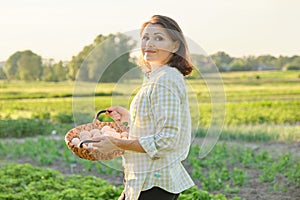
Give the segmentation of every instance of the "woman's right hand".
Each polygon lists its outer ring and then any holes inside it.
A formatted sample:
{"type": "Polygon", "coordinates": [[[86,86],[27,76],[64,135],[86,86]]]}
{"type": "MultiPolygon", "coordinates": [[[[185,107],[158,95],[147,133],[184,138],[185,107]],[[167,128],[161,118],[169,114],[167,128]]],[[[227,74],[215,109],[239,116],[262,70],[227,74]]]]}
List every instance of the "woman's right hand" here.
{"type": "Polygon", "coordinates": [[[123,107],[119,106],[113,106],[106,109],[107,110],[106,115],[107,115],[113,118],[114,121],[128,122],[129,120],[129,111],[123,107]]]}

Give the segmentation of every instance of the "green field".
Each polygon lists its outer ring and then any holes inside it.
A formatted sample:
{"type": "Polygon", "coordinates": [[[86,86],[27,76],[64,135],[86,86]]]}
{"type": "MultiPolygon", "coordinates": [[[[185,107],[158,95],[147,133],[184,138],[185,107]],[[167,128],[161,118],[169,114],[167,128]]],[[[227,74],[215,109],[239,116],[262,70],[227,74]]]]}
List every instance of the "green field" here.
{"type": "MultiPolygon", "coordinates": [[[[260,133],[264,133],[270,135],[272,139],[289,140],[300,141],[299,131],[300,115],[299,109],[300,107],[300,83],[299,72],[289,72],[234,72],[222,74],[224,94],[226,98],[223,104],[226,115],[224,121],[224,132],[233,131],[240,133],[249,129],[243,127],[256,127],[256,131],[260,126],[260,133]]],[[[69,123],[74,121],[73,114],[76,114],[75,124],[87,123],[91,121],[95,113],[112,105],[121,105],[128,108],[131,100],[134,94],[140,86],[141,81],[136,80],[132,80],[128,82],[115,84],[111,83],[100,83],[102,84],[88,83],[79,84],[74,82],[52,83],[37,82],[35,83],[13,82],[0,82],[0,119],[36,118],[49,120],[54,123],[69,123]],[[73,97],[73,93],[77,96],[82,95],[82,97],[73,97]],[[76,107],[72,107],[72,104],[76,104],[76,107]]],[[[212,109],[212,102],[210,90],[212,86],[207,86],[203,80],[187,80],[193,90],[189,90],[190,104],[190,108],[195,129],[206,129],[211,125],[212,109]]]]}
{"type": "MultiPolygon", "coordinates": [[[[197,186],[187,191],[180,196],[181,200],[189,199],[194,200],[201,199],[218,200],[235,199],[233,200],[270,199],[278,200],[287,199],[300,199],[300,153],[300,71],[273,71],[271,72],[238,72],[222,73],[223,88],[226,98],[225,102],[218,102],[217,106],[224,106],[225,115],[224,124],[218,143],[206,158],[200,158],[200,148],[208,129],[214,122],[211,117],[215,114],[222,117],[222,113],[212,113],[213,102],[212,85],[207,85],[207,80],[187,80],[189,89],[190,107],[194,126],[192,147],[188,158],[184,163],[197,186]]],[[[68,199],[115,199],[122,189],[121,171],[110,166],[120,166],[120,160],[116,159],[110,163],[94,162],[83,160],[73,155],[64,143],[63,138],[67,131],[77,124],[91,122],[96,112],[112,105],[121,105],[128,108],[132,98],[141,84],[141,80],[132,80],[122,83],[85,83],[63,82],[56,83],[34,82],[0,82],[0,139],[0,172],[1,178],[0,199],[68,199]],[[96,179],[89,174],[97,177],[97,187],[103,187],[101,192],[93,185],[96,179]],[[63,177],[67,177],[65,186],[62,186],[63,177]],[[59,170],[62,174],[56,171],[41,169],[48,168],[59,170]],[[105,183],[101,178],[110,181],[105,183]],[[32,165],[22,165],[29,162],[32,165]],[[80,190],[81,184],[85,189],[80,190]]],[[[222,90],[218,90],[217,96],[222,94],[222,90]]],[[[106,121],[110,118],[101,118],[106,121]]]]}

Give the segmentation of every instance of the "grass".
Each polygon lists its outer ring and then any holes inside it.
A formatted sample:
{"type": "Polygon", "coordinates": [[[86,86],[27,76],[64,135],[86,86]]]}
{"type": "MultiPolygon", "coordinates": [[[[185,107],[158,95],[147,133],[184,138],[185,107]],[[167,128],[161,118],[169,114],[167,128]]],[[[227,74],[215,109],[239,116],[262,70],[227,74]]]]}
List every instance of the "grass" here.
{"type": "MultiPolygon", "coordinates": [[[[224,140],[235,140],[249,142],[268,142],[272,141],[283,142],[300,142],[300,125],[271,125],[263,124],[261,125],[249,125],[229,126],[225,126],[222,130],[219,139],[224,140]]],[[[199,128],[193,132],[193,137],[205,137],[207,133],[207,129],[199,128]]]]}
{"type": "MultiPolygon", "coordinates": [[[[42,136],[28,138],[18,139],[2,139],[0,143],[0,157],[2,166],[8,160],[27,159],[41,166],[51,166],[59,163],[65,166],[80,165],[87,171],[95,170],[99,173],[112,174],[117,174],[121,172],[113,170],[110,166],[120,166],[120,163],[108,162],[109,166],[84,160],[75,157],[66,146],[63,140],[58,141],[50,136],[50,131],[55,128],[60,135],[64,135],[66,131],[78,124],[91,122],[96,112],[112,105],[121,105],[128,108],[134,95],[141,84],[141,80],[133,80],[121,84],[105,83],[105,84],[64,82],[60,83],[50,83],[38,82],[32,83],[0,81],[0,107],[1,131],[7,130],[3,137],[8,138],[8,132],[14,132],[19,137],[24,137],[24,133],[42,135],[42,131],[49,133],[42,136]]],[[[225,122],[220,137],[224,141],[231,140],[255,142],[283,141],[300,142],[300,108],[300,72],[274,72],[235,72],[222,74],[226,99],[225,109],[226,113],[225,122]]],[[[238,197],[243,187],[249,184],[251,172],[256,171],[255,181],[265,182],[274,192],[286,192],[290,184],[298,188],[300,184],[299,174],[300,170],[299,159],[288,153],[278,153],[277,157],[265,151],[238,146],[227,146],[223,143],[216,145],[212,152],[204,159],[199,158],[199,145],[193,145],[186,163],[190,167],[193,178],[201,182],[201,187],[207,191],[220,192],[232,199],[242,199],[238,197]]],[[[209,91],[214,85],[206,86],[204,80],[188,80],[188,85],[192,118],[195,126],[194,136],[204,138],[212,122],[212,100],[209,91]]],[[[179,198],[183,199],[212,199],[211,193],[194,188],[183,193],[179,198]]],[[[68,186],[68,190],[63,192],[65,196],[75,199],[81,197],[77,192],[74,197],[72,187],[68,186]]],[[[226,199],[222,194],[216,194],[213,199],[226,199]]],[[[15,195],[15,191],[9,194],[7,189],[3,195],[15,195]]],[[[36,193],[26,194],[29,199],[36,193]]],[[[6,179],[13,181],[19,178],[17,176],[11,179],[6,179]]],[[[17,166],[16,169],[21,169],[25,166],[17,166]]],[[[33,171],[29,165],[24,167],[33,171]]],[[[222,117],[221,113],[213,113],[222,117]]],[[[116,196],[121,192],[117,190],[116,196]]],[[[23,189],[28,186],[23,184],[23,189]]],[[[102,194],[107,195],[110,191],[102,194]]],[[[42,174],[49,173],[43,171],[42,174]]]]}
{"type": "MultiPolygon", "coordinates": [[[[223,105],[224,110],[217,110],[216,113],[212,113],[212,101],[210,91],[215,90],[214,85],[205,85],[205,80],[188,80],[187,83],[189,95],[191,113],[194,125],[197,128],[207,129],[215,119],[222,121],[220,112],[226,112],[223,134],[231,138],[238,138],[253,134],[252,132],[242,131],[242,132],[233,127],[245,128],[243,126],[260,127],[258,132],[267,134],[257,134],[253,139],[260,135],[269,135],[265,138],[292,139],[299,140],[299,130],[295,125],[299,124],[300,118],[300,112],[298,112],[300,105],[300,80],[298,71],[274,71],[270,72],[243,72],[221,73],[224,84],[224,93],[226,96],[226,104],[221,104],[220,109],[223,105]],[[273,127],[288,127],[281,131],[273,127]],[[270,127],[268,132],[264,131],[265,126],[270,127]],[[211,116],[218,117],[213,120],[211,116]]],[[[128,80],[130,81],[115,84],[113,83],[97,83],[62,82],[56,83],[34,82],[27,83],[14,81],[12,82],[0,81],[0,119],[18,119],[23,118],[48,120],[52,123],[74,123],[79,124],[91,122],[96,112],[112,105],[121,105],[128,108],[133,97],[141,85],[141,80],[128,80]]]]}

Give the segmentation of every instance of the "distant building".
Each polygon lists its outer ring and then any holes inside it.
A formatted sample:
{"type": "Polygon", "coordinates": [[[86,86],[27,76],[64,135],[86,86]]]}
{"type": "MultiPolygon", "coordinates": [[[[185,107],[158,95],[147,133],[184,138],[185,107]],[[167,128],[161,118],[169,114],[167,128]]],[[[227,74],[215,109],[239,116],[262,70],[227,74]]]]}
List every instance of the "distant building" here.
{"type": "Polygon", "coordinates": [[[259,71],[267,71],[278,70],[273,66],[259,65],[257,69],[259,71]]]}

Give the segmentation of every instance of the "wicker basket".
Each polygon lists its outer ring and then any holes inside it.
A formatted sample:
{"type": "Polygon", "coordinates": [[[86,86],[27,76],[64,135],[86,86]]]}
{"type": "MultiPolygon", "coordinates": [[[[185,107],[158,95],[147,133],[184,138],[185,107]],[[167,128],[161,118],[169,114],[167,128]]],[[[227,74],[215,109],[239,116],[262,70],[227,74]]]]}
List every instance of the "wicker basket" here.
{"type": "Polygon", "coordinates": [[[102,110],[97,113],[93,122],[93,123],[84,124],[76,127],[68,131],[66,135],[65,136],[65,140],[66,144],[71,151],[77,156],[83,159],[94,161],[99,160],[110,160],[114,158],[118,157],[124,154],[124,150],[117,150],[112,152],[108,154],[105,154],[101,152],[95,148],[85,148],[81,146],[83,145],[78,145],[78,146],[71,143],[72,139],[77,137],[78,138],[80,134],[80,132],[85,131],[83,130],[89,131],[93,129],[97,129],[101,130],[102,127],[106,126],[110,126],[110,127],[115,129],[116,131],[120,133],[124,131],[128,131],[128,127],[126,127],[120,123],[119,124],[115,122],[101,122],[98,120],[98,116],[102,113],[106,113],[106,110],[102,110]]]}

